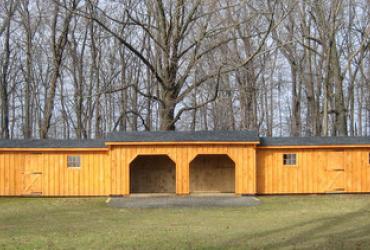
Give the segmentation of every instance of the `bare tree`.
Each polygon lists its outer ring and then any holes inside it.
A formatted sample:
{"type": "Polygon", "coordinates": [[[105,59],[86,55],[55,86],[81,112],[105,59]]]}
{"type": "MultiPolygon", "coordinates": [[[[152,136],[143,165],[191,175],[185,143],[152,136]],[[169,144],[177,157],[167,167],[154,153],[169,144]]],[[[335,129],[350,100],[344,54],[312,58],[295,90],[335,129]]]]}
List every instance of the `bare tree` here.
{"type": "MultiPolygon", "coordinates": [[[[53,69],[53,73],[50,82],[49,90],[47,94],[45,103],[43,120],[41,125],[40,134],[40,138],[47,138],[54,107],[55,96],[56,92],[57,83],[60,75],[60,69],[66,44],[67,44],[69,27],[73,11],[65,10],[62,17],[60,11],[60,4],[55,2],[54,7],[52,25],[52,41],[53,69]],[[59,19],[61,19],[61,30],[59,33],[58,31],[60,23],[59,19]]],[[[78,1],[72,0],[69,7],[73,10],[77,7],[78,1]]]]}
{"type": "Polygon", "coordinates": [[[301,136],[366,135],[370,135],[369,34],[369,5],[367,0],[312,1],[308,0],[291,1],[245,0],[217,1],[206,0],[176,1],[161,0],[149,1],[79,1],[5,0],[0,2],[0,133],[2,138],[32,137],[85,138],[101,137],[114,130],[173,130],[250,129],[267,136],[284,135],[301,136]]]}
{"type": "Polygon", "coordinates": [[[11,1],[5,1],[4,6],[5,16],[0,26],[0,36],[3,41],[3,46],[1,54],[1,82],[0,88],[1,104],[1,138],[10,138],[9,127],[9,84],[10,80],[9,77],[9,73],[11,65],[11,41],[10,41],[12,17],[18,5],[18,1],[13,0],[11,1]]]}

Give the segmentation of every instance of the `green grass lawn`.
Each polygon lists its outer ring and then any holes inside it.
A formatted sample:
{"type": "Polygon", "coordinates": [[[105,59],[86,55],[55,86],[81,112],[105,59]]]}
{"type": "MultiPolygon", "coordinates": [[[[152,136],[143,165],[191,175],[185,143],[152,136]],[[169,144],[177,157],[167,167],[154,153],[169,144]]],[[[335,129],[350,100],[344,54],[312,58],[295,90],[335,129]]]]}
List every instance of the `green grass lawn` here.
{"type": "Polygon", "coordinates": [[[260,197],[263,203],[257,207],[149,209],[120,209],[107,207],[103,198],[62,198],[0,198],[0,249],[175,249],[288,249],[370,249],[370,195],[326,195],[320,196],[260,197]]]}

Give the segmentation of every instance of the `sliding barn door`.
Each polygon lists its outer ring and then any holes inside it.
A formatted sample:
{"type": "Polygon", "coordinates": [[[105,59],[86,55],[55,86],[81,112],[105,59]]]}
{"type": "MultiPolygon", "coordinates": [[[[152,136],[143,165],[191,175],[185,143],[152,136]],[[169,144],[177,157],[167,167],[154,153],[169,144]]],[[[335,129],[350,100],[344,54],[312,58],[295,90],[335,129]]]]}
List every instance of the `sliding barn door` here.
{"type": "Polygon", "coordinates": [[[42,195],[42,163],[43,165],[42,158],[42,154],[30,154],[25,157],[24,179],[23,192],[24,195],[42,195]]]}
{"type": "Polygon", "coordinates": [[[345,178],[344,157],[344,151],[342,150],[338,150],[336,151],[329,151],[328,153],[327,170],[327,186],[326,191],[329,192],[344,192],[345,190],[345,178]]]}

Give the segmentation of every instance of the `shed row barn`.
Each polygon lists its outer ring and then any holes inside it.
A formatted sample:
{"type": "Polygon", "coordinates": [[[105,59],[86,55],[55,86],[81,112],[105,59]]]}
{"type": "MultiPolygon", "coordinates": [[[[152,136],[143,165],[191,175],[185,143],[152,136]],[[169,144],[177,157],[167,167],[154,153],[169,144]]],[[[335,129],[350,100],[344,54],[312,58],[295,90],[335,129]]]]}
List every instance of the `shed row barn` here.
{"type": "Polygon", "coordinates": [[[255,131],[218,131],[174,132],[115,132],[103,140],[0,140],[0,196],[96,196],[127,195],[137,193],[175,193],[179,195],[187,195],[193,193],[234,193],[239,195],[317,193],[357,193],[370,192],[370,137],[312,137],[260,138],[255,131]]]}

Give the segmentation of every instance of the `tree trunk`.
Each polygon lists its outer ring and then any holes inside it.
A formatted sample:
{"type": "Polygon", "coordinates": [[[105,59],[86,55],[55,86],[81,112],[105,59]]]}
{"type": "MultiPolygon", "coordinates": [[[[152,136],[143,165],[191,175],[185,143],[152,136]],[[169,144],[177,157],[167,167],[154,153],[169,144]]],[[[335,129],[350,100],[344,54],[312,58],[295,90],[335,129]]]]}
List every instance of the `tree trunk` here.
{"type": "MultiPolygon", "coordinates": [[[[191,131],[195,131],[196,129],[197,112],[197,109],[194,109],[192,112],[191,116],[191,120],[190,129],[191,131]]],[[[192,104],[194,107],[197,106],[197,97],[196,88],[193,93],[192,99],[193,104],[192,104]]]]}
{"type": "Polygon", "coordinates": [[[291,131],[291,135],[294,136],[299,136],[300,134],[300,126],[301,128],[300,119],[300,104],[299,95],[300,89],[299,91],[300,85],[301,84],[297,83],[298,77],[297,66],[293,63],[295,62],[291,62],[291,69],[292,85],[291,89],[292,99],[292,105],[291,103],[292,108],[292,112],[291,131]]]}
{"type": "Polygon", "coordinates": [[[1,86],[0,90],[1,100],[1,111],[2,115],[1,124],[1,130],[2,138],[8,139],[10,137],[9,128],[9,108],[8,85],[8,75],[9,71],[10,53],[11,55],[10,46],[10,26],[11,22],[9,21],[5,31],[4,45],[4,49],[2,71],[1,86]]]}
{"type": "Polygon", "coordinates": [[[160,124],[160,130],[174,130],[176,129],[174,121],[175,117],[175,110],[177,102],[176,99],[177,99],[177,95],[176,91],[170,90],[163,90],[163,93],[162,102],[160,106],[159,112],[160,124]]]}
{"type": "MultiPolygon", "coordinates": [[[[313,75],[312,64],[311,52],[309,49],[305,48],[304,50],[305,54],[305,67],[303,68],[308,68],[308,72],[305,75],[308,77],[304,77],[306,89],[306,93],[308,114],[308,122],[309,126],[306,131],[306,135],[311,136],[317,136],[318,134],[318,129],[317,125],[318,117],[318,113],[316,108],[315,91],[314,84],[312,76],[313,75]]],[[[306,46],[310,46],[310,40],[308,40],[308,45],[306,46]]]]}
{"type": "Polygon", "coordinates": [[[97,32],[94,28],[94,24],[92,21],[90,24],[90,35],[91,43],[92,63],[91,70],[92,72],[91,77],[92,75],[91,81],[95,83],[96,89],[95,110],[95,119],[94,123],[95,133],[95,138],[99,138],[102,136],[101,123],[101,105],[100,100],[101,96],[100,89],[100,74],[99,67],[100,55],[99,55],[96,43],[95,32],[97,32]]]}
{"type": "Polygon", "coordinates": [[[339,63],[339,59],[335,42],[334,41],[330,44],[332,44],[332,48],[331,50],[332,54],[332,58],[331,62],[333,66],[333,72],[335,84],[335,135],[338,136],[346,136],[347,134],[347,123],[346,110],[344,101],[343,88],[343,78],[341,74],[340,64],[339,63]]]}
{"type": "Polygon", "coordinates": [[[24,7],[25,9],[25,20],[23,20],[23,25],[25,29],[26,37],[26,70],[25,75],[24,98],[24,113],[23,130],[23,134],[24,138],[31,138],[32,136],[31,112],[31,108],[30,101],[31,95],[32,71],[32,33],[30,25],[30,19],[28,7],[28,1],[25,1],[26,3],[24,7]]]}
{"type": "Polygon", "coordinates": [[[69,24],[72,16],[72,12],[68,12],[64,20],[61,33],[58,39],[57,37],[59,6],[56,2],[53,15],[54,15],[52,32],[53,34],[52,38],[53,54],[53,72],[49,87],[49,91],[47,95],[45,107],[44,112],[44,117],[42,121],[40,132],[40,137],[43,139],[47,138],[54,107],[54,105],[56,90],[57,82],[59,78],[60,74],[60,68],[62,63],[63,53],[67,42],[69,29],[69,24]]]}
{"type": "Polygon", "coordinates": [[[126,84],[126,67],[125,56],[123,51],[120,51],[120,58],[121,70],[120,74],[122,89],[120,92],[120,97],[119,95],[120,101],[120,109],[119,126],[119,130],[122,131],[126,131],[127,129],[127,119],[126,115],[127,109],[127,97],[128,99],[126,84]]]}

